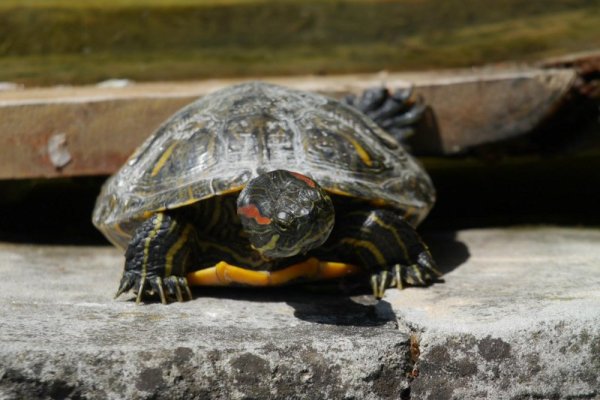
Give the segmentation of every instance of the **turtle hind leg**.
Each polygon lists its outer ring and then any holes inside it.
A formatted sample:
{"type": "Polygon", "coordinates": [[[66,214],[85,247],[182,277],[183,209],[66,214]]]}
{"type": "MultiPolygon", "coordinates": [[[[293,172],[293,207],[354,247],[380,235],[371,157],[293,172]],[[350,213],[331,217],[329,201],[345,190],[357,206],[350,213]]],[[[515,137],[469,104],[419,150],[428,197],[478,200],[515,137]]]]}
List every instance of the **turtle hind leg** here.
{"type": "Polygon", "coordinates": [[[419,100],[417,101],[412,100],[412,87],[399,89],[392,93],[384,87],[366,89],[361,95],[351,95],[346,97],[341,101],[346,104],[358,109],[369,117],[379,126],[387,132],[394,136],[398,141],[403,142],[415,133],[415,127],[425,113],[427,106],[419,100]]]}
{"type": "Polygon", "coordinates": [[[379,299],[383,297],[385,290],[390,287],[402,288],[406,285],[426,286],[437,281],[441,275],[427,247],[413,227],[394,211],[382,209],[349,212],[339,218],[339,222],[326,246],[345,262],[356,263],[367,271],[369,278],[369,283],[375,297],[379,299]]]}
{"type": "Polygon", "coordinates": [[[193,226],[180,220],[173,214],[160,212],[155,214],[140,225],[135,232],[125,253],[125,264],[123,274],[115,298],[132,289],[136,296],[136,303],[140,303],[145,295],[158,295],[162,303],[166,304],[169,298],[175,298],[179,301],[183,301],[184,296],[191,299],[191,293],[185,277],[186,270],[188,269],[195,243],[196,233],[193,226]]]}

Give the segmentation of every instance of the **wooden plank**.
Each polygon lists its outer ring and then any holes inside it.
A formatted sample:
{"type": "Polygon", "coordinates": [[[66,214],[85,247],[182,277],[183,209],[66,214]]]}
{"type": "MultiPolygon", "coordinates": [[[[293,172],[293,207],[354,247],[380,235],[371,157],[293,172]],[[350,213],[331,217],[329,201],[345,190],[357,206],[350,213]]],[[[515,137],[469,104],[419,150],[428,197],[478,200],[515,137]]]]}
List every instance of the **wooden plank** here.
{"type": "MultiPolygon", "coordinates": [[[[136,147],[167,118],[184,105],[199,97],[239,80],[213,80],[198,82],[148,83],[130,85],[122,88],[90,86],[84,87],[37,88],[0,91],[0,179],[51,177],[110,174],[118,169],[136,147]]],[[[557,107],[575,80],[576,75],[573,70],[487,70],[450,71],[430,73],[357,75],[326,77],[292,77],[264,79],[271,82],[339,97],[349,93],[358,93],[366,88],[383,84],[393,89],[414,84],[416,94],[433,107],[439,130],[430,130],[415,142],[415,149],[431,153],[444,154],[460,152],[468,147],[512,137],[529,131],[557,107]]]]}
{"type": "Polygon", "coordinates": [[[459,153],[471,147],[506,139],[530,132],[536,126],[559,108],[570,88],[574,85],[577,75],[572,69],[555,69],[551,70],[528,70],[508,72],[496,71],[480,71],[470,74],[442,77],[429,82],[421,81],[417,84],[418,92],[433,109],[437,118],[438,130],[428,130],[415,139],[414,148],[419,151],[434,154],[448,154],[459,153]]]}
{"type": "Polygon", "coordinates": [[[571,54],[561,57],[548,59],[541,62],[540,65],[547,68],[569,68],[574,69],[577,73],[579,78],[576,84],[576,90],[582,95],[591,99],[600,99],[600,50],[571,54]]]}

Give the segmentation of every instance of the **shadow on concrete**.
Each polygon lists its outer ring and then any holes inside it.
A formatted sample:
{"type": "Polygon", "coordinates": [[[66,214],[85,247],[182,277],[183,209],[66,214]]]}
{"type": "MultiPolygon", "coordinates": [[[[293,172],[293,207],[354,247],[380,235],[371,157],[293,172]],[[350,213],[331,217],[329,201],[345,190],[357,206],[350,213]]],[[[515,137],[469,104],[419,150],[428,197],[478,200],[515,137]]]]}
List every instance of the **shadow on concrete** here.
{"type": "MultiPolygon", "coordinates": [[[[196,287],[192,289],[195,301],[202,301],[203,297],[219,298],[239,300],[254,302],[279,303],[286,303],[294,309],[294,316],[301,320],[314,323],[341,326],[370,327],[382,326],[388,324],[396,324],[396,316],[390,304],[385,299],[378,302],[368,294],[368,288],[356,285],[349,289],[333,283],[317,284],[309,286],[294,286],[259,288],[245,288],[229,287],[225,288],[209,287],[196,287]]],[[[158,301],[158,298],[146,298],[145,301],[153,302],[158,301]]],[[[136,301],[133,297],[129,301],[136,301]]]]}
{"type": "Polygon", "coordinates": [[[426,232],[422,233],[422,238],[428,245],[434,259],[438,263],[438,268],[443,274],[447,274],[466,262],[470,258],[470,253],[466,244],[456,239],[457,234],[456,231],[434,231],[432,232],[426,232]]]}
{"type": "Polygon", "coordinates": [[[396,325],[396,316],[390,304],[384,300],[377,302],[372,298],[367,299],[368,296],[364,296],[360,299],[373,304],[362,304],[347,296],[341,296],[337,297],[331,296],[335,299],[331,301],[313,302],[307,302],[287,301],[287,304],[291,306],[295,309],[294,315],[298,318],[305,321],[321,324],[344,326],[381,326],[391,323],[396,325]]]}

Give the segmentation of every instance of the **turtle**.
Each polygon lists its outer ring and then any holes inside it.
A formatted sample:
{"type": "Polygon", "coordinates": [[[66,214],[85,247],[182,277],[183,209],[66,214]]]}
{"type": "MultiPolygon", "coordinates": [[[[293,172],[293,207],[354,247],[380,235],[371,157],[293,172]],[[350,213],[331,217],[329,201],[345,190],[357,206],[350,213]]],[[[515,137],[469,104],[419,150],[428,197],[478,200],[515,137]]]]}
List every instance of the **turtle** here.
{"type": "Polygon", "coordinates": [[[227,87],[202,97],[181,109],[159,127],[103,186],[93,212],[93,223],[113,244],[124,251],[124,269],[115,298],[132,289],[137,303],[147,299],[159,299],[162,303],[192,299],[191,286],[271,286],[355,276],[369,286],[377,299],[382,299],[386,288],[431,284],[441,276],[428,248],[415,229],[435,203],[435,192],[431,179],[401,143],[424,108],[422,103],[409,100],[411,90],[401,90],[393,94],[383,87],[366,90],[362,96],[348,97],[340,101],[318,94],[258,81],[252,81],[227,87]]]}

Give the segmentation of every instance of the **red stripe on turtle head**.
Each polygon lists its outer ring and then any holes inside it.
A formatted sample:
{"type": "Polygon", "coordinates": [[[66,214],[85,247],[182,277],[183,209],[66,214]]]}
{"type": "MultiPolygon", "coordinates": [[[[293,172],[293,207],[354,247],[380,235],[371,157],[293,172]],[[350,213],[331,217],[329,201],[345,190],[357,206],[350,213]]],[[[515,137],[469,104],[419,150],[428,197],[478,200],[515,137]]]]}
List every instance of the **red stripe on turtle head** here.
{"type": "Polygon", "coordinates": [[[271,223],[271,218],[266,217],[261,214],[259,209],[253,204],[248,204],[237,209],[238,214],[250,219],[255,219],[256,222],[261,225],[267,225],[271,223]]]}
{"type": "Polygon", "coordinates": [[[312,188],[314,188],[316,187],[316,183],[312,180],[306,176],[296,172],[289,172],[298,179],[303,181],[304,182],[309,186],[312,188]]]}

